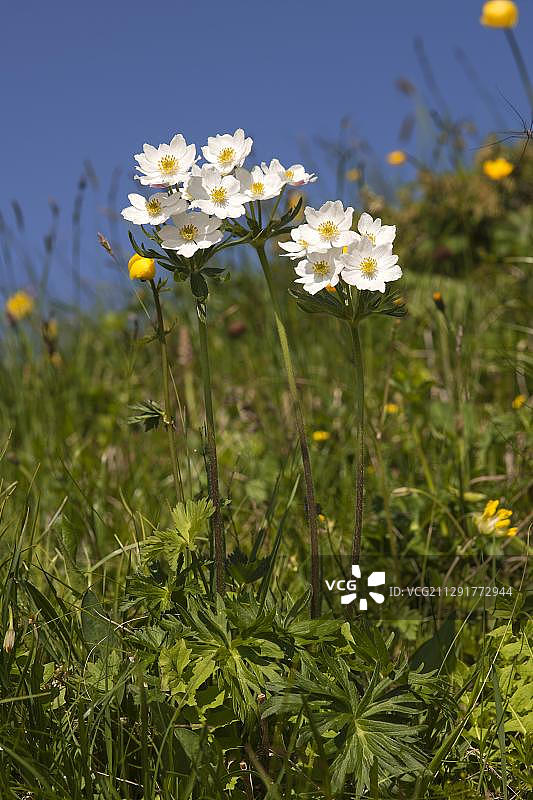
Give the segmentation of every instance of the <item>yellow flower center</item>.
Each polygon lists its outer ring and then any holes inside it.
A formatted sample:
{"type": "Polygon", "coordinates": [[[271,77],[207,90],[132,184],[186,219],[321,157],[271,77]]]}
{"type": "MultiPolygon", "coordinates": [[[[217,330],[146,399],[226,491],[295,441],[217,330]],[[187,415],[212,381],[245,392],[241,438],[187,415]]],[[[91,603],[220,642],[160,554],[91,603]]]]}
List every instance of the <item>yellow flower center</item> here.
{"type": "Polygon", "coordinates": [[[367,232],[366,233],[365,235],[374,246],[376,242],[376,239],[375,234],[367,232]]]}
{"type": "Polygon", "coordinates": [[[167,154],[160,159],[159,164],[159,168],[161,172],[166,175],[170,174],[176,171],[178,165],[178,161],[175,156],[167,154]]]}
{"type": "Polygon", "coordinates": [[[152,198],[146,201],[146,209],[150,217],[154,217],[158,216],[161,212],[162,208],[160,200],[157,198],[152,198]]]}
{"type": "Polygon", "coordinates": [[[227,192],[225,188],[221,186],[214,188],[211,192],[211,200],[217,205],[222,205],[226,203],[227,197],[227,192]]]}
{"type": "Polygon", "coordinates": [[[260,182],[253,182],[251,185],[251,191],[253,195],[258,196],[262,195],[264,192],[264,183],[259,181],[260,182]]]}
{"type": "Polygon", "coordinates": [[[195,225],[191,224],[187,224],[180,228],[180,234],[182,238],[188,241],[192,241],[195,240],[198,234],[198,229],[195,225]]]}
{"type": "Polygon", "coordinates": [[[313,270],[315,275],[325,276],[329,274],[330,270],[330,266],[326,260],[322,260],[320,261],[314,262],[313,266],[313,270]]]}
{"type": "Polygon", "coordinates": [[[318,230],[323,239],[330,240],[336,237],[338,233],[338,228],[336,224],[331,221],[327,221],[322,223],[318,226],[318,230]]]}
{"type": "Polygon", "coordinates": [[[221,165],[225,166],[229,164],[233,161],[235,154],[234,148],[230,147],[226,147],[221,150],[218,156],[218,160],[221,165]]]}
{"type": "Polygon", "coordinates": [[[306,240],[302,239],[300,239],[299,238],[298,243],[303,249],[307,249],[307,248],[309,244],[306,240]]]}
{"type": "Polygon", "coordinates": [[[290,181],[293,179],[294,175],[294,170],[290,169],[287,169],[285,172],[285,176],[286,180],[290,181]]]}
{"type": "Polygon", "coordinates": [[[366,277],[371,278],[375,276],[377,269],[377,260],[371,257],[365,257],[361,262],[360,267],[361,271],[366,277]]]}

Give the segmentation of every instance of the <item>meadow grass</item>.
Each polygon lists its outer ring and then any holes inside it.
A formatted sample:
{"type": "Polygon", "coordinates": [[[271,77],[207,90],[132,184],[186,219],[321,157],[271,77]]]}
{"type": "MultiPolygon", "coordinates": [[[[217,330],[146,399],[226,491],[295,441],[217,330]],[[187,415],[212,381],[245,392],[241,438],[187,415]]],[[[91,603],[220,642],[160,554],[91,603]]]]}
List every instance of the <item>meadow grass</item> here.
{"type": "MultiPolygon", "coordinates": [[[[403,188],[394,218],[398,223],[408,317],[360,325],[365,365],[366,469],[362,553],[368,564],[382,557],[413,584],[472,585],[484,564],[489,578],[512,593],[454,609],[423,598],[398,600],[394,619],[367,618],[356,610],[345,616],[323,591],[316,619],[309,619],[309,546],[294,416],[267,288],[255,268],[253,252],[209,298],[209,347],[224,542],[226,595],[218,594],[206,465],[209,456],[203,422],[202,344],[194,301],[172,281],[160,293],[168,336],[169,398],[176,430],[165,424],[166,403],[152,293],[145,283],[121,310],[78,310],[44,326],[40,309],[3,331],[0,365],[0,559],[4,645],[0,658],[0,797],[31,799],[319,798],[526,797],[531,790],[531,626],[527,558],[531,520],[530,273],[532,155],[526,153],[519,173],[496,185],[465,169],[438,175],[422,171],[415,185],[403,188]],[[486,535],[477,521],[492,498],[513,511],[514,537],[486,535]],[[170,432],[177,451],[179,479],[173,471],[167,445],[170,432]],[[180,482],[190,505],[177,507],[180,482]]],[[[322,570],[352,548],[356,413],[350,335],[337,319],[304,315],[287,292],[293,272],[284,259],[273,258],[274,285],[288,334],[313,468],[322,570]]],[[[368,195],[372,212],[390,215],[382,198],[368,195]]]]}

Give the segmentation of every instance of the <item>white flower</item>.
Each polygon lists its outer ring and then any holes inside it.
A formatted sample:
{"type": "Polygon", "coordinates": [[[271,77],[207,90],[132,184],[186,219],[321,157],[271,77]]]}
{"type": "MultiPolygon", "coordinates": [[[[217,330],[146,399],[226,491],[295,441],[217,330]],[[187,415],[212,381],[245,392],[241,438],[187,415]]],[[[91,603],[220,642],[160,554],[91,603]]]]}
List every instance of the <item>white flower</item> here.
{"type": "Polygon", "coordinates": [[[185,180],[187,174],[195,160],[196,154],[196,148],[194,144],[188,145],[181,134],[176,134],[169,144],[163,143],[156,148],[148,143],[143,145],[143,153],[134,156],[139,165],[138,169],[144,174],[136,177],[143,185],[156,186],[163,186],[174,185],[185,180]]]}
{"type": "Polygon", "coordinates": [[[230,173],[236,167],[241,167],[247,155],[250,153],[253,142],[252,138],[245,138],[243,129],[237,129],[233,135],[229,134],[218,135],[214,137],[209,137],[207,146],[202,146],[202,152],[206,161],[216,165],[220,172],[225,175],[230,173]]]}
{"type": "Polygon", "coordinates": [[[167,221],[172,214],[180,213],[186,209],[187,205],[186,201],[181,198],[179,194],[168,195],[164,193],[156,193],[152,195],[147,199],[139,194],[132,193],[127,196],[132,206],[123,209],[121,213],[124,218],[129,221],[139,225],[147,224],[154,225],[160,225],[167,221]]]}
{"type": "Polygon", "coordinates": [[[369,239],[365,236],[360,242],[356,242],[348,247],[346,252],[342,254],[340,261],[343,265],[341,277],[347,283],[355,286],[361,290],[379,291],[384,293],[386,282],[397,280],[402,276],[402,271],[398,263],[398,256],[393,255],[391,245],[381,245],[374,247],[369,239]]]}
{"type": "Polygon", "coordinates": [[[282,165],[278,159],[272,159],[269,165],[262,161],[261,167],[265,173],[272,172],[278,174],[283,184],[288,184],[292,186],[298,186],[317,181],[317,176],[313,173],[307,173],[302,164],[295,164],[287,168],[282,165]]]}
{"type": "Polygon", "coordinates": [[[382,225],[380,217],[374,220],[367,212],[361,214],[358,223],[358,230],[361,237],[367,237],[374,246],[385,245],[391,245],[394,241],[396,233],[396,226],[386,225],[382,225]]]}
{"type": "Polygon", "coordinates": [[[199,249],[205,249],[221,241],[223,235],[220,229],[221,221],[202,212],[194,211],[171,216],[174,226],[166,226],[161,234],[162,238],[161,246],[165,249],[175,250],[180,255],[189,258],[199,249]]]}
{"type": "Polygon", "coordinates": [[[353,207],[348,207],[345,212],[341,200],[326,202],[318,211],[310,207],[306,207],[304,214],[309,225],[319,233],[322,241],[335,247],[341,247],[346,246],[355,241],[358,237],[356,233],[350,230],[353,216],[353,207]]]}
{"type": "Polygon", "coordinates": [[[192,177],[200,177],[202,174],[202,169],[198,164],[194,163],[182,186],[179,190],[181,197],[190,202],[192,198],[189,192],[189,184],[192,177]]]}
{"type": "Polygon", "coordinates": [[[241,186],[241,191],[246,195],[249,200],[265,200],[273,198],[279,194],[283,185],[278,175],[272,172],[264,173],[260,166],[256,166],[250,171],[239,167],[234,174],[239,181],[241,186]]]}
{"type": "Polygon", "coordinates": [[[329,244],[324,243],[319,233],[308,225],[304,224],[291,230],[291,236],[293,241],[283,242],[278,242],[281,249],[288,251],[282,256],[287,256],[293,260],[298,260],[307,257],[308,253],[313,252],[323,253],[329,249],[329,244]]]}
{"type": "Polygon", "coordinates": [[[299,262],[295,269],[296,273],[300,276],[295,282],[303,284],[304,290],[313,295],[328,286],[335,286],[339,280],[339,275],[343,265],[339,260],[341,250],[336,248],[330,248],[326,253],[310,253],[307,258],[299,262]]]}
{"type": "Polygon", "coordinates": [[[210,164],[204,164],[200,176],[192,176],[188,183],[188,192],[191,196],[191,206],[198,208],[207,214],[216,216],[223,220],[229,217],[236,218],[241,216],[246,212],[243,203],[249,200],[240,190],[240,183],[235,177],[228,175],[222,175],[216,167],[210,164]]]}

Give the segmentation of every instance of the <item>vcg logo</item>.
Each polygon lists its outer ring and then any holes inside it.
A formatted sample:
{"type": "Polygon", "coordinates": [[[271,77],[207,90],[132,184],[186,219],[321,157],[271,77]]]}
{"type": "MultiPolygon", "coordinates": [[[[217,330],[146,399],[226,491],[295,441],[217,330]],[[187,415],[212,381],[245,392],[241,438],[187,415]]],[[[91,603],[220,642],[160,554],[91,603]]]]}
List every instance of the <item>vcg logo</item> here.
{"type": "MultiPolygon", "coordinates": [[[[329,591],[336,590],[341,593],[341,605],[347,605],[355,601],[357,597],[357,582],[361,577],[361,570],[359,565],[352,565],[351,572],[353,578],[328,581],[324,581],[329,591]]],[[[368,577],[366,581],[366,587],[372,587],[380,586],[385,584],[385,571],[373,571],[368,577]]],[[[382,604],[385,599],[384,595],[380,592],[368,591],[368,596],[377,603],[382,604]]],[[[368,605],[366,597],[360,597],[359,602],[359,609],[363,611],[367,610],[368,605]]]]}

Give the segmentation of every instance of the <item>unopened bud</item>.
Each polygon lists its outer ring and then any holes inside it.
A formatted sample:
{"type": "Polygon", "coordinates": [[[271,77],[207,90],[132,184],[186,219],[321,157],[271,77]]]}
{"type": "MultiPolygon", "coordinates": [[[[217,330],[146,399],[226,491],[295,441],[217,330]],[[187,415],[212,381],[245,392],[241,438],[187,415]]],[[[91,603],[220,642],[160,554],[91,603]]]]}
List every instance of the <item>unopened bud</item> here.
{"type": "Polygon", "coordinates": [[[445,312],[445,305],[441,292],[437,291],[436,290],[433,294],[433,300],[437,309],[443,313],[445,312]]]}

